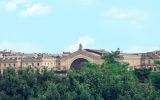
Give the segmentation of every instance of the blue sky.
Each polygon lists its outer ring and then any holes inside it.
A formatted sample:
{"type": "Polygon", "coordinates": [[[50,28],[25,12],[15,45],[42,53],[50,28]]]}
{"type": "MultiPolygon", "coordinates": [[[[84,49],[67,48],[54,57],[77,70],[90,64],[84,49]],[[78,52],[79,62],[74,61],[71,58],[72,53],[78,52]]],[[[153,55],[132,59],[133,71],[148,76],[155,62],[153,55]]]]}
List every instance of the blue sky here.
{"type": "Polygon", "coordinates": [[[160,9],[160,0],[96,0],[1,0],[0,3],[0,50],[7,49],[11,49],[26,52],[39,52],[60,53],[63,51],[73,51],[77,50],[79,42],[83,44],[84,48],[100,49],[111,50],[116,50],[116,48],[120,48],[124,52],[144,52],[149,51],[156,50],[160,48],[160,19],[159,21],[160,15],[159,11],[160,9]]]}

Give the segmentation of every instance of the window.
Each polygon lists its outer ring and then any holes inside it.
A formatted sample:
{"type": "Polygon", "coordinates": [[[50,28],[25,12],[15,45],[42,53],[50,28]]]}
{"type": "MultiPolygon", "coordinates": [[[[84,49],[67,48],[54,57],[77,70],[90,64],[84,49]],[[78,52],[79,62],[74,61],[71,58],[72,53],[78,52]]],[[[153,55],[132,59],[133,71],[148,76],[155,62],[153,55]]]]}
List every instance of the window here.
{"type": "Polygon", "coordinates": [[[154,68],[154,71],[156,71],[156,68],[154,68]]]}
{"type": "Polygon", "coordinates": [[[151,60],[148,60],[148,64],[151,64],[151,60]]]}
{"type": "Polygon", "coordinates": [[[142,63],[145,64],[145,60],[143,60],[142,63]]]}
{"type": "Polygon", "coordinates": [[[37,67],[38,66],[41,64],[37,63],[37,67]]]}

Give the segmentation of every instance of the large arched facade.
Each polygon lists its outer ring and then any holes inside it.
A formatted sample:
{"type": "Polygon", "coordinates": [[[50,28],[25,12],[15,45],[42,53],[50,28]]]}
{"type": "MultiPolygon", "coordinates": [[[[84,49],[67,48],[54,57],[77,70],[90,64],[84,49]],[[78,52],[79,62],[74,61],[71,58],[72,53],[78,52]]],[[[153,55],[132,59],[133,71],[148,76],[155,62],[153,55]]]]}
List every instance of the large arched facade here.
{"type": "Polygon", "coordinates": [[[103,63],[103,59],[102,61],[101,56],[87,51],[85,50],[79,50],[75,52],[68,55],[64,57],[62,57],[60,63],[61,61],[61,63],[60,67],[61,65],[61,70],[67,70],[73,68],[80,69],[82,66],[84,62],[89,62],[97,64],[99,64],[103,63]]]}

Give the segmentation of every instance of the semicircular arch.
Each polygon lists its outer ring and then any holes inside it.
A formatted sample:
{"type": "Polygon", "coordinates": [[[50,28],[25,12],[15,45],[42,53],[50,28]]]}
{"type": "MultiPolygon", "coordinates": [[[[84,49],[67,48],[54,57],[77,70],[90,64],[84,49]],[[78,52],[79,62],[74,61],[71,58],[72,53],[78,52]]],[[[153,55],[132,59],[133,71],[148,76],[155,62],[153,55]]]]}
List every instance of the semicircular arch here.
{"type": "MultiPolygon", "coordinates": [[[[77,64],[79,60],[80,63],[84,62],[88,61],[86,62],[93,62],[93,59],[83,55],[79,55],[79,56],[74,57],[70,60],[69,64],[69,68],[71,68],[73,63],[75,62],[73,61],[78,61],[76,62],[77,64]]],[[[81,65],[82,64],[80,64],[80,65],[81,65]]]]}

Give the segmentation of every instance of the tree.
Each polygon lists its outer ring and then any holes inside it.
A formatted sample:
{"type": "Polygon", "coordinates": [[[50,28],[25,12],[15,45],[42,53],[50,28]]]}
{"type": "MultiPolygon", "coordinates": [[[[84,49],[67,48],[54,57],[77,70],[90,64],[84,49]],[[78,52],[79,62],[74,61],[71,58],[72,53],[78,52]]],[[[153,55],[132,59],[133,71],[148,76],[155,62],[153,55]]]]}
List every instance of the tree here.
{"type": "Polygon", "coordinates": [[[154,63],[159,66],[160,66],[160,60],[155,60],[154,63]]]}
{"type": "Polygon", "coordinates": [[[144,83],[146,79],[147,81],[149,78],[149,76],[151,72],[151,68],[141,68],[139,69],[135,69],[134,72],[135,76],[136,75],[140,82],[144,83]]]}
{"type": "Polygon", "coordinates": [[[111,53],[107,53],[102,56],[102,60],[103,59],[108,63],[112,63],[116,61],[116,58],[119,58],[120,51],[119,47],[116,51],[112,51],[111,53]]]}
{"type": "MultiPolygon", "coordinates": [[[[5,70],[3,75],[0,76],[0,99],[3,100],[143,100],[141,99],[148,100],[153,100],[160,99],[157,97],[160,97],[150,82],[146,81],[147,85],[141,85],[141,84],[135,76],[133,72],[127,70],[128,66],[128,65],[116,61],[116,56],[114,56],[120,53],[110,54],[114,55],[112,60],[107,60],[101,65],[97,65],[89,62],[84,64],[82,68],[78,71],[72,69],[67,72],[67,76],[62,76],[54,73],[52,70],[48,70],[44,68],[40,73],[37,69],[37,71],[33,71],[33,69],[29,68],[20,69],[18,72],[13,69],[9,69],[5,70]]],[[[137,70],[136,75],[141,76],[141,75],[146,77],[144,78],[148,78],[148,74],[142,74],[147,72],[143,71],[138,72],[137,70]]]]}
{"type": "Polygon", "coordinates": [[[151,80],[153,84],[156,88],[156,89],[160,89],[160,73],[158,72],[152,72],[150,76],[151,80]]]}

